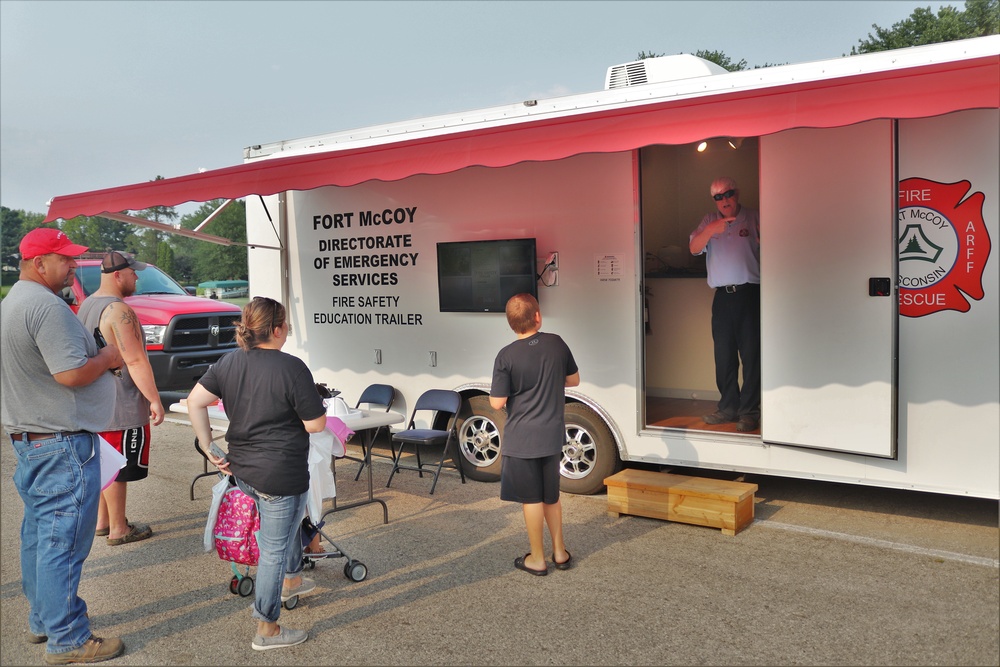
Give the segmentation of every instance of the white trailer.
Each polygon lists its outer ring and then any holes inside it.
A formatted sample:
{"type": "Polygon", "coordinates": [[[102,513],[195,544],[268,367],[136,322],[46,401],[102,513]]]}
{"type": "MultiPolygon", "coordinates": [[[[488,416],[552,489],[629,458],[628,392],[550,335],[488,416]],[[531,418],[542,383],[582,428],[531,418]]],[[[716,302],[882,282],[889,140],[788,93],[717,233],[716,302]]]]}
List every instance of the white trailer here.
{"type": "Polygon", "coordinates": [[[609,67],[604,91],[403,122],[247,148],[244,164],[224,170],[53,199],[48,219],[248,195],[247,218],[251,293],[281,298],[291,309],[294,333],[285,349],[305,359],[317,379],[353,398],[374,381],[396,386],[404,413],[426,388],[454,388],[465,397],[460,433],[463,467],[476,480],[497,478],[502,419],[486,402],[494,354],[513,337],[502,314],[440,311],[436,249],[438,242],[534,238],[544,328],[565,338],[580,364],[582,384],[566,392],[567,440],[563,461],[564,490],[593,494],[623,461],[755,473],[1000,498],[1000,280],[991,242],[1000,234],[1000,36],[832,60],[729,73],[686,55],[609,67]],[[743,204],[761,210],[762,425],[749,435],[710,427],[698,419],[716,400],[710,326],[711,297],[702,265],[687,250],[687,236],[710,206],[708,183],[725,174],[738,180],[743,204]]]}

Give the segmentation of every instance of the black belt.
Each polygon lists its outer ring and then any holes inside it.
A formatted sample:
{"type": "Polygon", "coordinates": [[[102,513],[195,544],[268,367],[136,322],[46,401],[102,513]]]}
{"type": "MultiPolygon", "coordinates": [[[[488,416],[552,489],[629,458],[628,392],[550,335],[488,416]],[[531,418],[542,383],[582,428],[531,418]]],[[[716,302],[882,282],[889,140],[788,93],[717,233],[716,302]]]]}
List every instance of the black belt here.
{"type": "Polygon", "coordinates": [[[87,431],[75,431],[71,432],[39,433],[21,432],[23,433],[15,433],[10,436],[12,440],[24,442],[26,437],[28,442],[54,438],[58,436],[66,437],[70,437],[87,433],[87,431]]]}
{"type": "Polygon", "coordinates": [[[727,285],[716,288],[727,293],[735,293],[735,292],[752,288],[759,288],[761,285],[754,283],[744,283],[746,284],[732,285],[727,285]]]}

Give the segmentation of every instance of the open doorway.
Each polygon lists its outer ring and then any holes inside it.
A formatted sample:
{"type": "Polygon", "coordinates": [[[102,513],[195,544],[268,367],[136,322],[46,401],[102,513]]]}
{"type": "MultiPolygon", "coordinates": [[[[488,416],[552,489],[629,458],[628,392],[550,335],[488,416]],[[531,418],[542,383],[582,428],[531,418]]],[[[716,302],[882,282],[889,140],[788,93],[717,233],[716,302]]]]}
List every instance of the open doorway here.
{"type": "Polygon", "coordinates": [[[723,137],[706,140],[700,152],[698,143],[674,146],[660,145],[645,147],[639,150],[644,297],[645,303],[644,366],[643,370],[644,426],[648,428],[672,428],[736,433],[736,424],[708,425],[701,418],[714,411],[720,396],[716,387],[711,322],[711,309],[714,292],[707,283],[704,255],[692,256],[688,247],[689,237],[704,215],[716,209],[708,191],[712,180],[724,176],[730,176],[739,184],[741,205],[759,210],[759,145],[756,137],[738,138],[723,137]]]}

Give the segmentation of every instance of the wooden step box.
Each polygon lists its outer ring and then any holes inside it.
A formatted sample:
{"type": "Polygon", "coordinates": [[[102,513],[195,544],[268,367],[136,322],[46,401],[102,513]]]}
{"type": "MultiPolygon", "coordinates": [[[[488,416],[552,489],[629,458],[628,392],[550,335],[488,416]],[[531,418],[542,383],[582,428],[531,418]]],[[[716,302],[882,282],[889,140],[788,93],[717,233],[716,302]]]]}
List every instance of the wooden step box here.
{"type": "Polygon", "coordinates": [[[610,516],[633,515],[719,528],[727,535],[734,535],[754,521],[754,495],[758,488],[756,484],[687,476],[646,470],[626,469],[604,480],[608,494],[608,512],[610,516]]]}

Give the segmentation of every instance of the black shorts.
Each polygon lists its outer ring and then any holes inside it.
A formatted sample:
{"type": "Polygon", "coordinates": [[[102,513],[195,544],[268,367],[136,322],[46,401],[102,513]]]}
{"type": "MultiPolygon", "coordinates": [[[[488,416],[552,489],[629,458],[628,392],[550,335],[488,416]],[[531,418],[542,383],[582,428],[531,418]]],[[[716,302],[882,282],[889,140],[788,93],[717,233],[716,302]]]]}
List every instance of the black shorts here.
{"type": "Polygon", "coordinates": [[[559,501],[560,467],[561,453],[549,457],[525,459],[502,456],[501,471],[501,500],[529,504],[541,503],[554,504],[559,501]]]}
{"type": "Polygon", "coordinates": [[[126,464],[119,472],[114,481],[127,482],[142,480],[148,476],[149,454],[149,447],[151,430],[148,422],[145,426],[116,431],[107,431],[99,434],[126,458],[126,464]]]}

